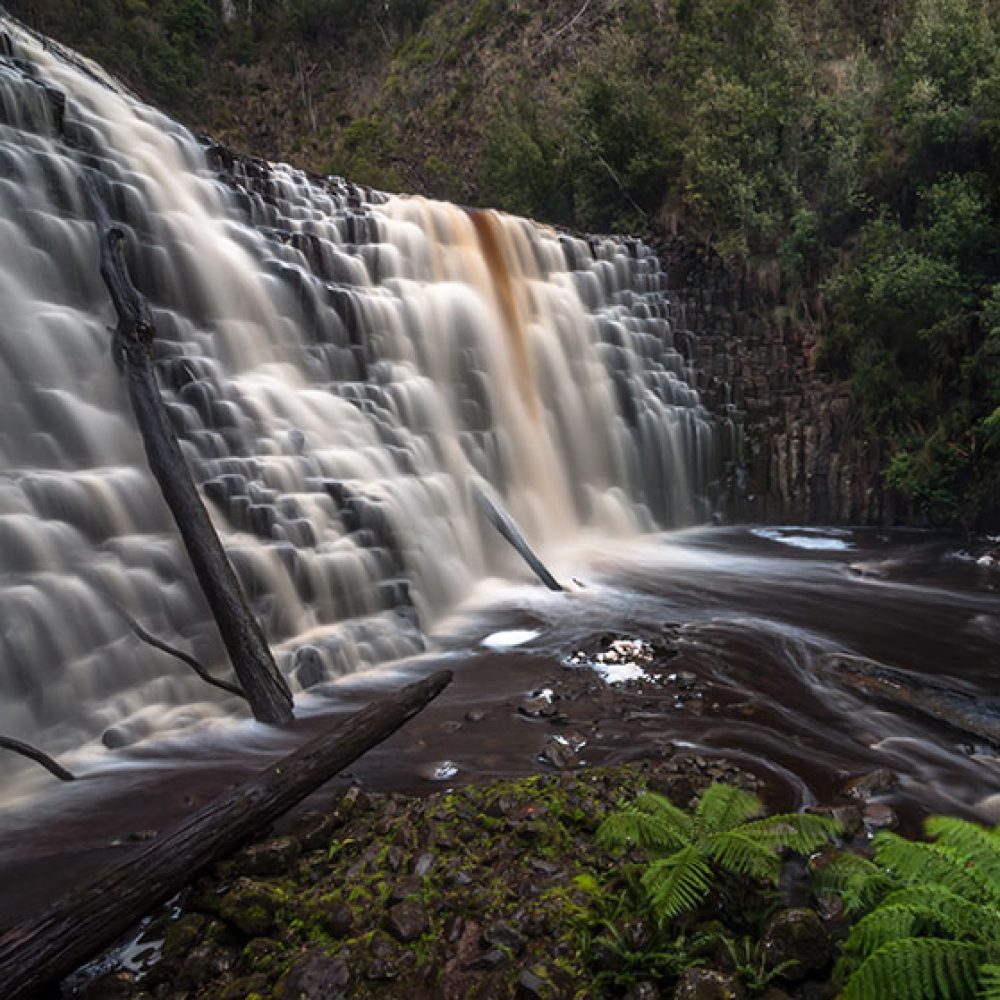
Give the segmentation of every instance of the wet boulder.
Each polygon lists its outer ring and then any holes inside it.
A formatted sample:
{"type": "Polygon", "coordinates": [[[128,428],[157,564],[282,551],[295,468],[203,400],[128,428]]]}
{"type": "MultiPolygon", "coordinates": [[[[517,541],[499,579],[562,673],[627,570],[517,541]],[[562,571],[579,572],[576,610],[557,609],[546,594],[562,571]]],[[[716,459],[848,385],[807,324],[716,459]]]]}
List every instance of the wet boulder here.
{"type": "Polygon", "coordinates": [[[276,925],[278,913],[284,901],[283,893],[276,887],[243,877],[239,879],[221,900],[219,910],[220,916],[248,937],[256,937],[264,935],[276,925]]]}
{"type": "Polygon", "coordinates": [[[745,993],[738,979],[732,974],[717,970],[698,967],[693,967],[686,970],[680,979],[673,994],[674,1000],[743,1000],[745,993]]]}
{"type": "Polygon", "coordinates": [[[827,932],[815,911],[805,908],[791,908],[779,912],[771,920],[765,930],[762,942],[767,967],[773,971],[788,963],[781,974],[784,979],[794,981],[803,979],[826,968],[832,959],[831,943],[827,932]]]}

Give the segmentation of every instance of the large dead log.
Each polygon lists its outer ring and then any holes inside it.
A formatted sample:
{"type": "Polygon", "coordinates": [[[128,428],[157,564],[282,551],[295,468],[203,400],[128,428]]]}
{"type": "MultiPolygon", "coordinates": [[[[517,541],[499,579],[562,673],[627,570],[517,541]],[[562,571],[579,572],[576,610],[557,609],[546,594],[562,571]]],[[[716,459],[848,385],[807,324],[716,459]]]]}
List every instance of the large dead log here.
{"type": "Polygon", "coordinates": [[[126,377],[129,395],[151,470],[170,509],[254,717],[261,722],[284,724],[292,719],[292,695],[275,662],[261,628],[249,608],[241,586],[226,555],[200,495],[193,482],[164,405],[152,362],[151,347],[155,332],[152,316],[144,299],[131,280],[124,255],[124,233],[112,225],[103,203],[93,190],[89,190],[100,242],[100,270],[119,318],[112,336],[115,360],[126,377]]]}
{"type": "Polygon", "coordinates": [[[30,997],[48,983],[61,978],[122,935],[146,913],[181,889],[199,870],[229,852],[392,733],[434,699],[451,680],[451,672],[441,671],[406,687],[387,700],[372,704],[339,724],[334,732],[322,735],[201,809],[176,829],[154,839],[143,850],[62,899],[36,919],[10,929],[0,939],[0,980],[6,1000],[30,997]]]}

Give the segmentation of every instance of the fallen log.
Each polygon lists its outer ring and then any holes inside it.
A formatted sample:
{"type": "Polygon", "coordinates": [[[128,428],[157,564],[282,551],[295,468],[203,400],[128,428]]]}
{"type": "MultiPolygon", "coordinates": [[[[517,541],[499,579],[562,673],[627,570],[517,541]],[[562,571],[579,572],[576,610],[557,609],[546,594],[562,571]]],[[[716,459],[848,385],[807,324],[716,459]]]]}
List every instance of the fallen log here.
{"type": "Polygon", "coordinates": [[[513,547],[545,586],[554,591],[561,591],[565,589],[554,577],[531,548],[516,523],[483,483],[473,480],[471,488],[480,507],[489,521],[513,547]]]}
{"type": "Polygon", "coordinates": [[[829,676],[840,684],[877,701],[914,712],[950,726],[968,736],[985,740],[1000,747],[1000,698],[974,696],[932,680],[861,657],[842,654],[831,654],[824,658],[824,667],[829,676]]]}
{"type": "Polygon", "coordinates": [[[71,781],[76,780],[74,775],[47,754],[33,746],[11,737],[0,736],[0,749],[6,749],[32,760],[39,764],[61,781],[71,781]]]}
{"type": "Polygon", "coordinates": [[[6,1000],[31,997],[47,984],[60,979],[121,936],[147,912],[176,893],[204,867],[229,852],[398,729],[437,696],[451,680],[451,673],[443,670],[404,688],[390,698],[370,705],[337,725],[335,731],[320,736],[199,810],[177,828],[150,841],[144,849],[63,898],[38,917],[0,935],[0,977],[6,1000]]]}
{"type": "Polygon", "coordinates": [[[293,716],[292,694],[278,668],[260,626],[250,610],[239,581],[227,557],[190,473],[163,403],[152,360],[151,347],[155,334],[153,319],[145,300],[130,279],[124,252],[124,232],[111,224],[106,208],[92,185],[87,185],[100,243],[100,271],[119,318],[113,334],[113,353],[120,370],[125,374],[130,400],[143,441],[149,467],[174,518],[197,577],[227,649],[242,690],[257,721],[276,724],[288,723],[293,716]]]}

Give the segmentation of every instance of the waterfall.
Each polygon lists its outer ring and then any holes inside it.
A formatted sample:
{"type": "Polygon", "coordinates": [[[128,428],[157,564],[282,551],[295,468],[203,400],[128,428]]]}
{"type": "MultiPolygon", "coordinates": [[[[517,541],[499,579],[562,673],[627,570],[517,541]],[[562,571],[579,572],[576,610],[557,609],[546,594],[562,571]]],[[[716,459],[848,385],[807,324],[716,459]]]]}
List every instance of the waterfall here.
{"type": "Polygon", "coordinates": [[[523,572],[474,505],[470,483],[485,478],[541,551],[586,531],[623,535],[704,519],[715,468],[715,426],[691,385],[691,365],[673,344],[683,329],[655,255],[638,240],[571,236],[506,214],[375,192],[280,165],[233,156],[141,103],[88,62],[50,45],[0,16],[0,730],[58,753],[101,737],[124,741],[236,707],[170,659],[136,642],[112,607],[115,600],[151,631],[224,670],[224,652],[146,462],[110,348],[111,305],[98,272],[98,246],[82,184],[87,175],[126,233],[131,271],[154,311],[156,368],[182,447],[239,576],[294,689],[313,688],[343,673],[421,651],[426,629],[484,576],[523,572]]]}

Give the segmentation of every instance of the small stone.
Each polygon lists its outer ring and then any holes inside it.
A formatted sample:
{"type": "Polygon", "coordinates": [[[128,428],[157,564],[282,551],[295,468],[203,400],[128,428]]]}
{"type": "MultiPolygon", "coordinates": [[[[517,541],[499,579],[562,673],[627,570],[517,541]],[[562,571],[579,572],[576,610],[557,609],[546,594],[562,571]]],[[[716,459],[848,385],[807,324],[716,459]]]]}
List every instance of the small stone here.
{"type": "Polygon", "coordinates": [[[530,861],[530,866],[532,870],[545,876],[550,877],[562,872],[562,868],[558,864],[541,859],[535,858],[530,861]]]}
{"type": "Polygon", "coordinates": [[[497,968],[507,961],[507,956],[505,952],[500,949],[494,949],[487,952],[477,959],[466,966],[467,969],[474,970],[480,969],[489,971],[497,968]]]}
{"type": "Polygon", "coordinates": [[[576,751],[567,739],[557,736],[550,736],[540,756],[542,761],[562,770],[574,768],[578,766],[580,762],[576,751]]]}
{"type": "Polygon", "coordinates": [[[862,829],[862,811],[858,805],[843,805],[841,806],[817,806],[808,811],[815,814],[828,817],[839,823],[842,829],[843,837],[849,840],[856,836],[862,829]]]}
{"type": "Polygon", "coordinates": [[[481,710],[475,709],[476,710],[471,710],[465,714],[465,720],[474,723],[482,722],[485,717],[485,712],[481,710]]]}
{"type": "Polygon", "coordinates": [[[434,866],[435,862],[435,856],[429,852],[425,852],[418,857],[414,863],[413,868],[413,874],[419,877],[426,876],[434,866]]]}
{"type": "Polygon", "coordinates": [[[453,914],[446,922],[444,926],[444,934],[446,942],[451,944],[459,940],[465,928],[465,920],[460,914],[453,914]]]}
{"type": "Polygon", "coordinates": [[[88,984],[80,994],[81,1000],[127,1000],[133,996],[136,985],[136,978],[131,972],[120,970],[99,977],[88,984]]]}
{"type": "Polygon", "coordinates": [[[233,956],[228,952],[210,944],[200,944],[194,948],[185,956],[177,977],[177,985],[184,987],[197,987],[228,972],[233,964],[233,956]]]}
{"type": "Polygon", "coordinates": [[[659,1000],[661,994],[658,988],[653,983],[646,981],[642,981],[632,985],[625,995],[625,1000],[659,1000]]]}
{"type": "Polygon", "coordinates": [[[222,899],[219,908],[220,915],[227,921],[249,937],[265,936],[274,924],[277,912],[283,901],[280,891],[272,886],[245,878],[240,878],[222,899]]]}
{"type": "Polygon", "coordinates": [[[545,981],[530,970],[526,969],[521,971],[518,977],[515,996],[519,1000],[531,1000],[544,997],[547,985],[545,981]]]}
{"type": "Polygon", "coordinates": [[[389,909],[387,921],[388,930],[400,942],[407,943],[416,939],[426,932],[428,925],[427,915],[422,905],[416,902],[406,901],[397,904],[389,909]]]}
{"type": "Polygon", "coordinates": [[[734,975],[716,970],[697,967],[692,967],[685,970],[674,991],[674,1000],[742,1000],[745,994],[739,980],[734,975]]]}
{"type": "Polygon", "coordinates": [[[236,873],[246,875],[275,875],[284,873],[299,853],[299,844],[292,837],[279,837],[260,843],[250,845],[235,856],[232,863],[233,869],[236,873]]]}
{"type": "Polygon", "coordinates": [[[355,917],[351,907],[342,902],[334,903],[329,909],[324,910],[320,918],[321,925],[332,937],[343,938],[351,936],[355,929],[355,917]]]}
{"type": "Polygon", "coordinates": [[[851,779],[843,786],[843,793],[857,801],[865,801],[873,796],[892,789],[899,781],[898,774],[886,768],[879,768],[871,772],[851,779]]]}
{"type": "Polygon", "coordinates": [[[869,803],[864,807],[863,818],[864,825],[867,830],[888,829],[895,828],[899,822],[894,810],[885,803],[869,803]]]}
{"type": "Polygon", "coordinates": [[[292,964],[279,984],[277,994],[284,1000],[326,1000],[335,996],[345,995],[351,979],[350,969],[344,961],[330,957],[320,950],[309,952],[292,964]]]}
{"type": "Polygon", "coordinates": [[[376,958],[371,961],[366,970],[366,976],[369,980],[378,981],[382,981],[394,979],[400,974],[395,964],[386,959],[380,958],[376,958]]]}
{"type": "Polygon", "coordinates": [[[517,708],[518,713],[529,718],[544,718],[555,716],[558,712],[550,694],[543,694],[525,699],[517,708]]]}
{"type": "Polygon", "coordinates": [[[409,897],[418,895],[422,887],[421,879],[415,876],[406,876],[395,881],[390,888],[390,902],[395,903],[401,902],[409,897]]]}
{"type": "Polygon", "coordinates": [[[791,981],[801,980],[825,968],[831,960],[831,948],[828,935],[819,917],[813,910],[805,908],[790,908],[782,911],[772,918],[765,930],[762,942],[768,969],[774,969],[786,962],[795,963],[783,971],[782,978],[791,981]]]}
{"type": "Polygon", "coordinates": [[[484,944],[507,949],[515,954],[519,954],[523,950],[525,943],[525,938],[511,925],[502,921],[497,921],[488,925],[483,932],[482,939],[484,944]]]}

